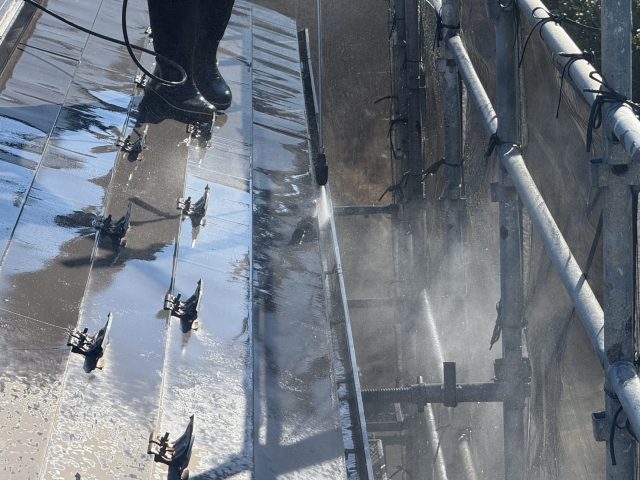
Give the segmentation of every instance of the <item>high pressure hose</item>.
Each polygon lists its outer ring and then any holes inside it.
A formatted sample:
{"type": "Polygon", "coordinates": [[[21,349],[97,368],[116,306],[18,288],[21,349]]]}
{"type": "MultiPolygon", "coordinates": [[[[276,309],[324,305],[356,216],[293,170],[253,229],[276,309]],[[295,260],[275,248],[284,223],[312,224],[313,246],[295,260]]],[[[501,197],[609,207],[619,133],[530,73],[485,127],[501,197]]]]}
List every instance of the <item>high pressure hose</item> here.
{"type": "Polygon", "coordinates": [[[122,31],[124,40],[120,40],[103,34],[98,33],[75,23],[55,13],[33,0],[22,0],[26,3],[50,15],[60,21],[72,27],[90,35],[115,44],[125,46],[134,64],[146,75],[152,79],[163,85],[170,86],[176,86],[183,85],[187,79],[187,74],[184,68],[176,62],[147,48],[137,46],[130,43],[127,28],[127,12],[128,0],[123,0],[122,9],[122,31]],[[162,78],[148,71],[142,64],[135,55],[134,49],[154,56],[158,61],[166,63],[177,70],[180,74],[181,78],[177,81],[173,81],[162,78]]]}

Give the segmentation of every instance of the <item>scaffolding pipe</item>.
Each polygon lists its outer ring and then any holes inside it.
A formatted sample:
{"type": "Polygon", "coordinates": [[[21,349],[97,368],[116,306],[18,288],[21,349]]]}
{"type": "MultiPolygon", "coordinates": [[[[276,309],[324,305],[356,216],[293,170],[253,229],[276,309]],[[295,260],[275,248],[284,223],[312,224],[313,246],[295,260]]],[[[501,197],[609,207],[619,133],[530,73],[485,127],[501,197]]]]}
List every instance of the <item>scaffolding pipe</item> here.
{"type": "Polygon", "coordinates": [[[468,93],[481,116],[483,126],[488,135],[492,135],[497,132],[498,124],[497,116],[492,104],[478,76],[465,48],[460,35],[450,37],[446,41],[449,49],[458,66],[459,72],[467,88],[468,93]]]}
{"type": "MultiPolygon", "coordinates": [[[[573,303],[600,361],[601,366],[605,368],[606,362],[603,331],[604,321],[604,313],[592,290],[548,208],[526,166],[519,149],[509,145],[503,145],[499,150],[502,163],[508,171],[517,190],[544,242],[546,250],[560,276],[561,280],[573,303]]],[[[489,133],[495,133],[497,129],[497,120],[494,109],[459,37],[452,37],[449,41],[457,44],[458,52],[455,60],[467,62],[465,69],[459,62],[460,72],[467,70],[467,75],[462,75],[470,95],[473,99],[487,99],[475,103],[481,110],[485,130],[489,133]]]]}
{"type": "MultiPolygon", "coordinates": [[[[622,146],[611,132],[611,125],[606,121],[603,126],[604,132],[604,168],[614,169],[616,174],[604,189],[603,225],[604,307],[605,318],[604,331],[605,348],[608,363],[631,362],[635,359],[634,316],[635,275],[634,237],[635,224],[631,178],[626,167],[629,160],[622,146]]],[[[632,0],[602,0],[601,11],[602,70],[611,88],[623,95],[631,98],[632,84],[631,70],[632,0]]],[[[610,455],[606,455],[607,480],[620,480],[632,478],[636,473],[637,452],[634,439],[620,430],[614,429],[613,422],[621,407],[619,399],[609,395],[604,395],[606,419],[615,435],[607,437],[607,451],[616,451],[615,463],[610,455]]],[[[609,113],[615,109],[615,104],[607,104],[602,107],[606,118],[610,118],[609,113]]],[[[605,387],[607,391],[611,390],[611,379],[607,377],[605,387]]],[[[635,374],[629,386],[639,380],[635,374]]],[[[630,403],[630,409],[638,406],[630,403]]]]}
{"type": "Polygon", "coordinates": [[[468,430],[462,433],[458,439],[458,453],[462,460],[462,467],[466,480],[479,480],[479,476],[476,469],[470,442],[470,431],[468,430]]]}
{"type": "MultiPolygon", "coordinates": [[[[566,75],[571,79],[574,86],[591,107],[598,95],[584,90],[599,90],[601,85],[588,75],[598,70],[586,60],[573,61],[558,54],[563,53],[581,53],[582,51],[561,26],[552,21],[543,23],[539,27],[542,38],[550,50],[562,70],[571,61],[566,75]]],[[[634,161],[640,160],[640,122],[629,107],[625,105],[620,105],[606,111],[604,120],[610,125],[616,136],[634,161]]],[[[533,28],[542,19],[548,17],[546,6],[540,0],[517,0],[517,5],[533,28]]]]}
{"type": "MultiPolygon", "coordinates": [[[[462,137],[463,126],[462,103],[462,91],[458,68],[447,42],[445,44],[444,59],[440,60],[443,80],[444,112],[444,133],[445,185],[443,199],[448,200],[458,200],[464,198],[462,137]]],[[[447,227],[451,237],[449,244],[455,248],[461,237],[461,220],[458,209],[450,202],[446,202],[449,211],[447,216],[449,223],[447,227]]],[[[442,21],[444,25],[459,26],[460,22],[460,0],[445,0],[442,7],[442,21]]],[[[444,37],[448,38],[458,33],[456,28],[445,28],[444,37]]]]}
{"type": "Polygon", "coordinates": [[[441,445],[442,441],[439,431],[437,427],[437,422],[434,410],[432,405],[429,404],[424,407],[424,412],[419,412],[419,415],[422,415],[424,419],[432,455],[433,459],[432,466],[434,475],[436,480],[448,480],[449,478],[447,471],[446,463],[441,445]]]}
{"type": "Polygon", "coordinates": [[[604,348],[604,313],[600,305],[555,221],[527,168],[519,149],[514,146],[504,146],[499,149],[502,164],[507,170],[522,201],[527,208],[532,221],[537,228],[543,240],[547,253],[560,276],[561,280],[573,303],[592,344],[597,354],[602,368],[606,368],[606,358],[604,348]]]}
{"type": "MultiPolygon", "coordinates": [[[[504,366],[502,382],[506,389],[506,393],[503,403],[504,459],[505,477],[510,480],[524,479],[526,466],[525,427],[524,420],[525,394],[524,381],[522,377],[522,328],[524,324],[524,291],[522,241],[522,203],[513,188],[511,178],[504,169],[500,169],[500,184],[503,192],[499,199],[500,277],[500,298],[502,325],[502,362],[504,366]]],[[[519,143],[518,63],[516,48],[517,29],[513,16],[513,6],[498,8],[496,22],[496,110],[498,117],[498,126],[497,137],[506,141],[519,143]]]]}

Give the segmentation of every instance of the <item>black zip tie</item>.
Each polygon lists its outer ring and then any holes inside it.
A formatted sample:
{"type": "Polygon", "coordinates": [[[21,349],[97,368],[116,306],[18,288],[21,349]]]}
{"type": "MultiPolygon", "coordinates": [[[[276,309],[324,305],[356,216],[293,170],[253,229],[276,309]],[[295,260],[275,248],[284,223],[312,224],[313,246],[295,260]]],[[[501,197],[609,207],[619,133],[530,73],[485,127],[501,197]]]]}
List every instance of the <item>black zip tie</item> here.
{"type": "Polygon", "coordinates": [[[617,104],[629,106],[636,116],[640,118],[640,104],[635,103],[623,95],[617,92],[607,84],[604,78],[597,71],[592,71],[588,76],[601,85],[599,90],[587,89],[583,91],[598,94],[592,105],[587,128],[586,148],[589,153],[591,150],[593,135],[593,131],[599,129],[602,124],[603,116],[602,108],[604,104],[617,104]]]}
{"type": "Polygon", "coordinates": [[[444,29],[455,30],[460,30],[460,24],[456,25],[451,25],[443,23],[441,13],[436,11],[436,26],[433,43],[432,50],[436,50],[436,46],[440,48],[440,43],[444,38],[444,29]]]}
{"type": "Polygon", "coordinates": [[[537,7],[532,10],[532,17],[538,20],[532,28],[528,35],[524,44],[518,64],[518,68],[520,68],[523,62],[525,53],[529,42],[535,30],[537,29],[540,36],[542,39],[542,27],[547,23],[552,22],[558,25],[565,23],[580,27],[580,28],[590,30],[599,31],[600,28],[587,25],[581,23],[567,17],[565,14],[553,13],[542,7],[537,7]],[[547,17],[540,17],[535,15],[538,10],[546,13],[547,17]]]}
{"type": "Polygon", "coordinates": [[[608,388],[605,388],[603,389],[606,396],[614,400],[619,400],[619,398],[615,392],[607,389],[608,388]]]}
{"type": "Polygon", "coordinates": [[[515,148],[521,149],[521,145],[517,143],[513,142],[502,141],[496,132],[489,137],[489,143],[485,152],[485,158],[489,158],[494,152],[497,147],[504,145],[510,145],[515,148]]]}
{"type": "Polygon", "coordinates": [[[376,99],[373,103],[374,105],[379,103],[385,100],[390,100],[397,99],[397,96],[395,95],[387,95],[376,99]]]}
{"type": "Polygon", "coordinates": [[[614,415],[612,425],[611,423],[609,438],[609,449],[610,453],[611,463],[614,467],[617,464],[615,454],[615,448],[614,443],[615,431],[617,427],[617,420],[620,413],[621,413],[624,407],[620,406],[614,415]]]}
{"type": "Polygon", "coordinates": [[[409,176],[413,173],[409,170],[404,172],[401,177],[399,181],[395,184],[388,187],[379,198],[378,201],[379,203],[385,197],[387,193],[398,193],[400,199],[404,199],[404,195],[403,188],[407,186],[409,176]]]}
{"type": "Polygon", "coordinates": [[[636,436],[631,427],[628,417],[624,424],[621,427],[618,423],[618,418],[620,414],[624,410],[622,404],[617,410],[613,417],[613,421],[611,425],[609,439],[609,447],[610,453],[611,463],[614,467],[617,464],[615,454],[615,447],[614,442],[615,432],[616,428],[622,430],[626,430],[629,435],[637,442],[638,440],[636,436]]]}
{"type": "Polygon", "coordinates": [[[503,144],[503,143],[498,136],[496,132],[490,136],[488,146],[485,152],[485,157],[488,158],[492,155],[496,147],[497,147],[503,144]]]}
{"type": "Polygon", "coordinates": [[[563,87],[565,79],[566,74],[570,71],[571,66],[578,60],[585,60],[592,64],[595,64],[595,53],[592,51],[584,51],[580,53],[570,53],[560,52],[558,56],[569,59],[565,64],[562,70],[561,76],[559,96],[557,106],[555,119],[559,118],[559,112],[563,95],[563,87]]]}
{"type": "Polygon", "coordinates": [[[444,165],[452,166],[452,164],[447,164],[444,158],[435,162],[426,169],[421,172],[421,180],[423,181],[429,176],[434,174],[444,165]]]}
{"type": "Polygon", "coordinates": [[[390,186],[385,190],[379,198],[378,203],[389,193],[397,193],[400,199],[404,199],[405,198],[403,189],[407,186],[409,178],[413,176],[419,178],[422,182],[429,176],[435,174],[444,165],[455,167],[458,167],[462,165],[447,163],[444,158],[435,162],[427,168],[418,172],[410,170],[404,172],[397,183],[390,186]]]}
{"type": "Polygon", "coordinates": [[[496,302],[496,308],[497,316],[496,321],[490,342],[489,350],[491,350],[495,343],[500,339],[502,328],[502,318],[501,305],[501,301],[496,302]]]}

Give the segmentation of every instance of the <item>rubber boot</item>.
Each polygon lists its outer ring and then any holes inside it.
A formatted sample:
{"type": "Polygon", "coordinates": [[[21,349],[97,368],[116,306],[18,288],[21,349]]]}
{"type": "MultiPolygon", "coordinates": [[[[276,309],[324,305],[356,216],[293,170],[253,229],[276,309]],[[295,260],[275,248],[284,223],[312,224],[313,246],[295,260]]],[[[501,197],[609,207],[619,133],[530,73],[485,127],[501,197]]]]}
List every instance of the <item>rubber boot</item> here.
{"type": "MultiPolygon", "coordinates": [[[[151,79],[149,89],[174,109],[189,116],[206,117],[211,117],[215,111],[215,107],[205,99],[196,86],[193,69],[194,50],[196,35],[194,27],[197,23],[200,0],[148,0],[149,14],[155,52],[164,56],[177,63],[184,68],[187,74],[187,79],[184,84],[177,86],[164,85],[151,79]]],[[[163,63],[161,59],[157,59],[154,75],[172,81],[177,81],[181,79],[180,72],[169,64],[163,63]]]]}
{"type": "Polygon", "coordinates": [[[200,0],[200,15],[194,61],[195,83],[205,98],[219,110],[225,110],[230,106],[232,99],[232,94],[229,86],[224,79],[218,69],[217,60],[217,51],[231,16],[234,0],[200,0]]]}

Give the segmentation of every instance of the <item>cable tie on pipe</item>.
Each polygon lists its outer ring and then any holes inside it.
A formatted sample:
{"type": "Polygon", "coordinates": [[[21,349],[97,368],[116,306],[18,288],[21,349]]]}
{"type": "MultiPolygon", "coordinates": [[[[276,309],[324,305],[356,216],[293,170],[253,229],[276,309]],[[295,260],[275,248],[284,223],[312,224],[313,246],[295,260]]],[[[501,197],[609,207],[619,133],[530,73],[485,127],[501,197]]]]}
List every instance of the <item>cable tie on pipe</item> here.
{"type": "Polygon", "coordinates": [[[568,60],[563,67],[560,80],[560,87],[555,119],[559,119],[559,112],[563,95],[563,87],[566,75],[570,70],[574,63],[579,60],[585,60],[592,64],[596,63],[595,54],[593,51],[587,51],[585,50],[579,53],[571,53],[561,52],[557,55],[564,58],[568,58],[568,60]]]}
{"type": "Polygon", "coordinates": [[[444,158],[435,162],[427,168],[420,171],[409,170],[404,172],[397,183],[390,186],[385,190],[379,198],[378,203],[389,193],[396,193],[399,199],[401,200],[405,198],[403,189],[408,185],[409,178],[414,177],[419,178],[423,183],[428,176],[433,175],[444,165],[452,167],[460,167],[462,164],[448,164],[444,158]]]}
{"type": "Polygon", "coordinates": [[[398,98],[396,95],[385,95],[387,96],[383,96],[377,99],[373,102],[374,105],[379,103],[385,100],[394,100],[398,98]]]}
{"type": "Polygon", "coordinates": [[[532,10],[532,18],[539,20],[534,24],[525,41],[518,64],[518,68],[520,68],[524,60],[525,53],[529,42],[536,29],[537,29],[540,36],[542,39],[542,27],[546,24],[552,22],[558,25],[565,23],[576,26],[580,28],[588,30],[599,31],[599,28],[583,24],[572,19],[563,14],[552,12],[542,7],[537,7],[532,10]],[[546,16],[542,17],[535,15],[539,11],[545,12],[546,16]]]}
{"type": "Polygon", "coordinates": [[[496,306],[497,316],[496,321],[490,342],[489,350],[491,350],[495,343],[500,339],[502,328],[502,324],[501,301],[497,301],[496,306]]]}
{"type": "Polygon", "coordinates": [[[444,38],[444,29],[455,30],[460,30],[460,24],[456,25],[451,25],[443,23],[443,18],[442,20],[441,12],[436,12],[436,26],[433,43],[432,50],[436,50],[436,47],[440,47],[440,43],[444,38]]]}
{"type": "Polygon", "coordinates": [[[409,176],[413,173],[409,170],[404,172],[401,176],[400,180],[395,184],[389,186],[382,194],[377,201],[380,202],[385,197],[387,193],[393,194],[397,192],[399,199],[404,199],[404,195],[403,188],[407,186],[409,176]]]}
{"type": "Polygon", "coordinates": [[[616,393],[606,388],[603,389],[606,396],[614,400],[619,400],[619,399],[616,393]]]}
{"type": "Polygon", "coordinates": [[[601,74],[594,70],[589,75],[590,78],[600,84],[599,90],[589,89],[585,89],[582,91],[593,93],[597,95],[592,105],[587,127],[586,150],[590,153],[593,139],[593,131],[601,128],[603,117],[603,108],[604,104],[615,104],[628,106],[636,116],[640,118],[640,104],[635,103],[609,86],[604,78],[601,74]]]}
{"type": "Polygon", "coordinates": [[[485,152],[485,158],[489,158],[494,152],[497,147],[504,145],[509,145],[513,148],[520,150],[521,146],[519,143],[504,141],[500,139],[497,133],[493,133],[489,138],[489,142],[487,148],[485,152]]]}

